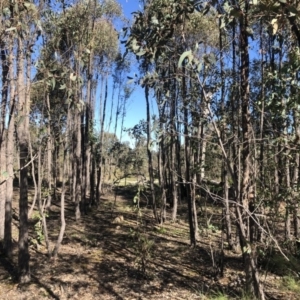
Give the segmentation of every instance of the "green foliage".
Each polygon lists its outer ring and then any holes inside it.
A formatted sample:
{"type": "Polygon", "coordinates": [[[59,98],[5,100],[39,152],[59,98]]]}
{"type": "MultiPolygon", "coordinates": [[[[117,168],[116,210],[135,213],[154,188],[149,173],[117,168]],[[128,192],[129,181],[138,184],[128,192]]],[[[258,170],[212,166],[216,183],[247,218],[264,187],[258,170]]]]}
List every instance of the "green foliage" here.
{"type": "Polygon", "coordinates": [[[139,57],[143,57],[150,61],[153,61],[159,57],[166,50],[171,39],[180,25],[184,23],[185,16],[194,12],[194,5],[192,1],[166,0],[156,0],[148,3],[145,7],[145,11],[147,12],[148,16],[139,11],[134,13],[135,15],[135,21],[131,29],[130,35],[125,44],[128,50],[132,51],[134,53],[139,57]]]}
{"type": "MultiPolygon", "coordinates": [[[[36,222],[34,225],[35,238],[32,241],[32,242],[40,245],[44,242],[45,238],[43,231],[43,227],[42,222],[43,217],[41,216],[39,212],[35,212],[32,216],[32,219],[36,221],[36,222]]],[[[47,213],[45,216],[46,217],[48,217],[47,213]]]]}
{"type": "Polygon", "coordinates": [[[285,291],[286,290],[299,294],[297,295],[300,295],[300,283],[299,279],[295,279],[295,277],[291,276],[284,276],[282,279],[282,287],[285,291]]]}
{"type": "Polygon", "coordinates": [[[207,229],[213,231],[211,232],[215,233],[219,230],[218,227],[219,226],[216,226],[210,223],[207,224],[207,229]]]}
{"type": "Polygon", "coordinates": [[[167,229],[165,227],[161,226],[155,226],[154,229],[157,233],[162,234],[166,234],[167,233],[167,229]]]}
{"type": "Polygon", "coordinates": [[[140,205],[140,195],[141,193],[144,189],[144,185],[139,183],[137,183],[137,192],[133,199],[133,204],[135,208],[139,209],[140,205]]]}
{"type": "Polygon", "coordinates": [[[213,300],[229,300],[228,296],[220,292],[216,292],[215,295],[214,295],[210,298],[208,299],[213,300]]]}

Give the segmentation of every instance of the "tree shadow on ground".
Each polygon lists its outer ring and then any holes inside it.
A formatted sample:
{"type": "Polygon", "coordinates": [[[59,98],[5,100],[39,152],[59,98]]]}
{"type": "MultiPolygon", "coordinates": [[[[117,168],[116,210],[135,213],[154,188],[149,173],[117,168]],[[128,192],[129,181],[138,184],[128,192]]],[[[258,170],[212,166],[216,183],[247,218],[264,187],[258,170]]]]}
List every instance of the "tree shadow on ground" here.
{"type": "MultiPolygon", "coordinates": [[[[67,226],[60,254],[56,261],[50,259],[43,253],[36,251],[31,245],[31,256],[32,282],[25,287],[27,291],[35,288],[39,290],[33,298],[28,295],[27,299],[48,298],[53,299],[121,299],[162,299],[164,295],[170,299],[200,299],[201,295],[215,291],[224,291],[233,298],[238,299],[238,291],[227,284],[222,284],[219,278],[214,278],[212,269],[211,246],[216,247],[214,238],[203,236],[197,247],[191,248],[189,244],[188,226],[186,222],[174,223],[168,222],[162,226],[158,226],[153,219],[151,209],[147,209],[144,201],[140,216],[132,205],[132,196],[135,191],[126,191],[124,187],[116,202],[112,194],[102,198],[98,207],[94,207],[78,222],[74,222],[74,205],[68,198],[66,202],[66,218],[67,226]],[[145,273],[143,273],[140,262],[141,254],[136,246],[137,241],[133,235],[137,232],[141,233],[145,238],[153,243],[149,256],[146,261],[145,273]],[[118,216],[123,216],[122,222],[114,222],[118,216]]],[[[50,238],[53,246],[59,231],[60,205],[57,201],[53,206],[47,219],[50,238]]],[[[226,255],[224,260],[226,269],[230,267],[230,273],[233,279],[242,272],[242,257],[226,255]]],[[[0,274],[10,274],[15,277],[15,264],[4,261],[1,256],[0,262],[4,269],[0,274]]],[[[178,215],[183,219],[186,213],[186,208],[182,207],[178,215]]],[[[33,228],[29,234],[34,235],[33,228]]]]}

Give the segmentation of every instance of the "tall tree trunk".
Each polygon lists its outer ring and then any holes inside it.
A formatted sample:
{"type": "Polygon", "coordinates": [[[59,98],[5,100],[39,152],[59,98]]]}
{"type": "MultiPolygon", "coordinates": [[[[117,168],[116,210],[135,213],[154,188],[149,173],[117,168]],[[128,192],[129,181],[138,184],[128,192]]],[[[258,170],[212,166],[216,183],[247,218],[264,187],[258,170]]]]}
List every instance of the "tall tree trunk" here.
{"type": "MultiPolygon", "coordinates": [[[[294,169],[292,181],[292,188],[293,194],[292,192],[293,210],[293,214],[294,232],[294,236],[297,241],[300,237],[300,209],[298,200],[299,194],[298,188],[299,180],[300,153],[297,151],[294,156],[294,169]]],[[[294,110],[294,128],[296,136],[296,144],[299,148],[300,142],[300,134],[299,119],[299,115],[298,111],[294,110]]]]}
{"type": "Polygon", "coordinates": [[[241,95],[242,103],[241,101],[242,119],[242,180],[240,202],[243,208],[243,213],[240,212],[240,207],[237,208],[239,227],[241,238],[245,269],[246,277],[246,288],[249,293],[259,299],[264,300],[265,298],[264,292],[259,278],[258,269],[256,263],[256,253],[255,246],[251,245],[249,227],[249,216],[247,213],[251,205],[249,196],[251,187],[250,176],[251,169],[250,150],[250,103],[249,96],[250,98],[249,81],[249,56],[248,31],[247,33],[248,25],[248,2],[246,2],[244,10],[239,20],[240,30],[240,40],[241,62],[241,95]]]}
{"type": "Polygon", "coordinates": [[[52,172],[52,157],[53,159],[52,152],[52,148],[51,129],[51,123],[50,108],[50,104],[49,93],[46,94],[46,98],[47,104],[46,102],[48,114],[47,135],[48,133],[47,146],[47,176],[48,194],[47,199],[46,208],[50,208],[53,194],[52,189],[52,177],[53,179],[52,172]]]}
{"type": "Polygon", "coordinates": [[[189,129],[188,131],[189,126],[188,122],[189,118],[188,113],[188,102],[186,99],[186,83],[185,76],[183,76],[182,86],[183,90],[184,117],[184,147],[185,169],[185,180],[187,199],[188,204],[188,208],[190,239],[191,246],[196,246],[196,231],[194,219],[193,203],[192,194],[192,177],[190,173],[191,171],[191,165],[190,161],[191,155],[191,143],[189,135],[189,129]]]}
{"type": "MultiPolygon", "coordinates": [[[[91,154],[90,133],[91,129],[90,127],[92,119],[92,111],[91,107],[92,101],[92,70],[93,54],[91,53],[89,57],[89,60],[87,76],[87,91],[86,100],[85,117],[85,121],[84,144],[84,148],[83,171],[83,186],[84,202],[86,202],[88,197],[88,192],[90,189],[90,181],[91,159],[91,154]]],[[[90,190],[89,197],[90,195],[89,203],[91,204],[92,193],[90,190]]]]}
{"type": "Polygon", "coordinates": [[[100,200],[102,189],[102,185],[104,176],[103,171],[103,154],[104,134],[104,128],[106,113],[106,109],[108,90],[107,76],[106,74],[105,83],[105,92],[104,97],[103,108],[101,112],[101,126],[99,146],[100,150],[99,159],[99,167],[98,165],[99,171],[97,186],[97,189],[98,193],[97,202],[101,201],[100,200]]]}
{"type": "Polygon", "coordinates": [[[160,220],[163,224],[166,220],[166,208],[167,204],[166,193],[166,180],[165,176],[166,164],[165,143],[165,139],[163,134],[164,128],[164,124],[163,120],[165,112],[165,104],[162,104],[161,94],[157,92],[156,98],[159,110],[159,125],[160,139],[158,153],[158,166],[159,184],[161,192],[161,209],[160,220]]]}
{"type": "Polygon", "coordinates": [[[12,50],[10,46],[9,51],[9,57],[7,57],[7,51],[5,42],[1,40],[0,45],[0,51],[2,70],[1,100],[0,113],[0,241],[4,240],[5,222],[5,214],[6,190],[7,184],[5,181],[8,177],[2,174],[6,174],[9,176],[8,170],[7,170],[5,143],[5,123],[7,111],[8,92],[9,86],[9,77],[8,79],[9,72],[9,68],[13,69],[11,65],[12,59],[12,50]]]}
{"type": "Polygon", "coordinates": [[[13,54],[12,47],[10,47],[9,60],[8,64],[10,69],[9,73],[11,78],[10,85],[10,93],[9,112],[8,125],[6,147],[6,167],[8,176],[6,184],[5,214],[5,225],[4,244],[4,248],[7,256],[10,257],[12,254],[12,209],[13,189],[14,169],[13,171],[14,157],[14,142],[15,120],[15,86],[13,78],[14,78],[13,61],[13,54]]]}
{"type": "Polygon", "coordinates": [[[158,156],[159,154],[158,160],[159,176],[159,180],[161,191],[161,213],[160,220],[161,224],[165,222],[166,220],[166,208],[167,204],[166,197],[166,191],[165,176],[164,171],[166,167],[166,162],[163,151],[164,147],[163,145],[164,143],[162,139],[160,142],[160,146],[158,156]]]}
{"type": "Polygon", "coordinates": [[[19,200],[19,243],[18,265],[19,271],[19,283],[25,283],[30,281],[29,255],[28,234],[28,180],[27,176],[28,148],[28,134],[29,130],[28,125],[28,120],[29,116],[27,99],[26,94],[26,85],[24,76],[25,72],[24,68],[25,64],[24,53],[24,45],[21,37],[18,37],[17,78],[18,113],[20,120],[17,130],[18,136],[19,153],[20,157],[19,161],[20,165],[19,189],[20,193],[19,200]]]}
{"type": "MultiPolygon", "coordinates": [[[[176,108],[177,104],[176,89],[176,83],[175,79],[173,85],[172,83],[173,95],[171,105],[170,117],[171,121],[170,128],[171,137],[170,152],[170,165],[172,192],[172,201],[173,205],[172,212],[172,221],[175,221],[177,217],[178,201],[177,175],[176,153],[176,137],[177,137],[175,121],[176,123],[176,108]]],[[[176,68],[174,65],[174,70],[176,70],[176,68]]]]}
{"type": "MultiPolygon", "coordinates": [[[[48,251],[48,255],[50,255],[50,246],[49,241],[47,224],[46,220],[46,216],[44,211],[45,207],[42,202],[42,182],[43,178],[42,176],[43,172],[42,161],[41,163],[42,155],[42,145],[39,145],[38,158],[38,168],[37,173],[38,171],[38,193],[37,197],[38,201],[38,209],[39,213],[42,223],[42,228],[46,245],[47,251],[48,251]]],[[[32,158],[32,153],[31,156],[32,158]]]]}
{"type": "Polygon", "coordinates": [[[81,196],[82,196],[81,192],[82,172],[81,173],[82,168],[82,164],[81,145],[81,114],[80,110],[76,110],[75,120],[76,140],[75,153],[76,169],[74,170],[76,175],[75,182],[75,217],[78,221],[81,217],[81,196]]]}
{"type": "Polygon", "coordinates": [[[157,212],[155,190],[154,183],[153,164],[151,148],[151,122],[150,113],[149,92],[149,88],[146,84],[145,89],[146,108],[147,126],[147,148],[148,164],[148,168],[150,184],[150,188],[152,197],[152,201],[153,213],[156,221],[159,222],[159,220],[157,212]]]}
{"type": "MultiPolygon", "coordinates": [[[[224,230],[226,227],[226,236],[228,244],[230,249],[234,249],[234,243],[232,235],[232,226],[230,209],[229,202],[229,194],[228,173],[228,169],[226,161],[223,161],[221,171],[221,180],[223,184],[223,195],[222,195],[224,203],[224,217],[223,224],[224,230]]],[[[219,40],[220,56],[221,90],[221,97],[220,101],[221,107],[221,128],[220,132],[221,140],[225,142],[226,135],[226,131],[225,133],[226,128],[225,109],[225,81],[224,66],[223,43],[223,31],[221,27],[221,19],[219,22],[219,40]]],[[[226,142],[223,144],[227,144],[226,142]]]]}

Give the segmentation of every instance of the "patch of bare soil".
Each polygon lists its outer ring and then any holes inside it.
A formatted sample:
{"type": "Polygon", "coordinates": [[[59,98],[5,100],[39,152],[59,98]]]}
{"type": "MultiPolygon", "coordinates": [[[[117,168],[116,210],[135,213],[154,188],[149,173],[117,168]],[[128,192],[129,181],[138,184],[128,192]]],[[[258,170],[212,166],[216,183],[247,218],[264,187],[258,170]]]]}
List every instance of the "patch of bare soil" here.
{"type": "MultiPolygon", "coordinates": [[[[219,292],[227,295],[229,299],[241,299],[244,277],[242,267],[243,263],[241,255],[226,251],[224,262],[224,276],[220,278],[215,278],[212,266],[212,254],[217,247],[220,239],[220,231],[212,226],[207,228],[201,232],[201,240],[195,248],[189,247],[189,238],[186,207],[182,204],[179,214],[178,222],[174,223],[168,222],[161,227],[153,221],[151,208],[142,208],[139,214],[132,208],[132,198],[123,194],[118,196],[115,204],[113,195],[102,199],[98,208],[91,208],[87,214],[82,216],[81,222],[75,222],[72,202],[68,202],[66,210],[67,226],[62,246],[57,260],[52,260],[47,257],[45,244],[38,245],[34,243],[37,233],[34,227],[37,221],[31,221],[31,229],[30,236],[32,241],[30,247],[32,280],[30,284],[20,285],[16,284],[17,248],[16,244],[12,261],[7,260],[1,255],[0,276],[0,299],[16,300],[61,299],[79,299],[83,300],[98,299],[105,300],[116,299],[120,300],[147,299],[164,299],[177,300],[208,299],[219,292]]],[[[268,299],[300,299],[300,295],[290,292],[282,292],[281,278],[273,274],[262,272],[266,291],[268,299]]],[[[59,200],[53,202],[47,221],[52,248],[56,240],[60,227],[59,200]]],[[[17,216],[13,221],[14,233],[14,240],[17,241],[17,216]]],[[[17,198],[14,202],[15,215],[17,215],[17,198]]]]}

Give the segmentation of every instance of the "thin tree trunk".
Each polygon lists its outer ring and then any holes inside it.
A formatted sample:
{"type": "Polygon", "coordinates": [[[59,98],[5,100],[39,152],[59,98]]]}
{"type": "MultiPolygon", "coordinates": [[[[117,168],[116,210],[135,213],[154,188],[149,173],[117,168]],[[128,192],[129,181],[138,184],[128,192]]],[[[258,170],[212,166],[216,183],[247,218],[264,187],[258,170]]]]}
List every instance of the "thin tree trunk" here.
{"type": "MultiPolygon", "coordinates": [[[[161,191],[161,203],[162,201],[161,210],[161,214],[160,219],[161,217],[161,223],[164,223],[166,220],[166,207],[167,203],[166,196],[166,182],[165,173],[166,167],[165,146],[165,140],[163,135],[162,134],[161,139],[159,145],[158,155],[158,159],[159,179],[159,183],[161,191]]],[[[163,123],[161,119],[164,113],[164,107],[160,109],[160,120],[159,124],[160,128],[160,132],[163,132],[163,123]]]]}
{"type": "Polygon", "coordinates": [[[67,126],[67,128],[64,140],[63,165],[63,176],[62,181],[61,202],[60,213],[61,221],[61,225],[59,235],[55,246],[52,253],[52,258],[56,259],[64,236],[66,224],[65,217],[65,196],[67,188],[66,184],[66,180],[68,177],[68,162],[67,158],[69,146],[69,141],[68,136],[71,132],[70,127],[70,107],[68,107],[67,126]]]}
{"type": "Polygon", "coordinates": [[[42,174],[43,174],[42,169],[41,156],[42,158],[42,147],[41,145],[39,146],[38,157],[38,198],[37,196],[38,202],[38,209],[42,222],[42,228],[45,240],[46,246],[48,253],[49,257],[50,255],[50,247],[48,233],[46,218],[45,211],[44,213],[45,205],[42,204],[42,179],[43,181],[42,174]]]}
{"type": "Polygon", "coordinates": [[[53,179],[52,172],[52,152],[51,133],[51,123],[50,108],[50,104],[49,93],[47,93],[46,96],[47,105],[48,117],[47,132],[48,136],[47,143],[47,179],[48,191],[46,207],[48,210],[51,206],[51,202],[53,193],[52,190],[52,177],[53,179]]]}
{"type": "MultiPolygon", "coordinates": [[[[300,155],[298,151],[295,155],[295,163],[293,175],[293,196],[294,200],[293,211],[294,233],[294,237],[298,240],[300,237],[300,209],[298,201],[297,202],[299,193],[297,189],[299,182],[299,173],[300,159],[300,155]]],[[[294,117],[295,129],[297,138],[297,142],[299,146],[300,138],[300,132],[299,125],[298,112],[294,112],[294,117]]]]}
{"type": "Polygon", "coordinates": [[[107,76],[106,74],[105,83],[105,92],[103,105],[103,109],[101,119],[101,126],[100,139],[99,146],[100,150],[99,159],[99,173],[97,190],[98,192],[97,202],[99,202],[102,191],[102,185],[104,176],[103,171],[103,154],[104,134],[104,127],[106,115],[106,109],[108,90],[107,76]]]}
{"type": "Polygon", "coordinates": [[[14,78],[13,61],[13,54],[12,47],[8,50],[10,51],[8,60],[10,81],[10,95],[9,112],[8,125],[6,147],[6,169],[8,177],[6,183],[6,188],[5,211],[5,221],[4,244],[4,249],[7,256],[11,258],[12,252],[12,209],[13,189],[14,169],[13,171],[14,155],[14,142],[15,120],[15,86],[13,78],[14,78]]]}
{"type": "Polygon", "coordinates": [[[149,92],[149,88],[146,84],[145,89],[146,108],[147,126],[147,146],[148,166],[149,177],[150,183],[150,187],[152,198],[152,204],[154,217],[157,222],[159,222],[158,214],[157,213],[156,200],[154,184],[153,163],[151,149],[150,150],[151,144],[150,146],[151,138],[151,122],[150,113],[149,92]]]}
{"type": "Polygon", "coordinates": [[[76,111],[75,120],[76,140],[75,153],[76,169],[72,171],[74,171],[76,175],[75,184],[75,217],[78,221],[81,217],[81,207],[80,209],[81,201],[81,191],[82,193],[81,189],[82,171],[81,173],[82,168],[82,164],[81,145],[81,113],[78,109],[78,111],[76,111]]]}
{"type": "MultiPolygon", "coordinates": [[[[8,176],[3,176],[8,172],[7,167],[5,152],[6,153],[5,146],[5,124],[7,109],[8,93],[9,85],[8,76],[10,71],[11,74],[10,68],[12,71],[12,50],[10,46],[9,53],[9,57],[7,57],[7,53],[6,44],[4,42],[0,42],[0,54],[1,58],[2,70],[1,101],[0,114],[0,183],[1,181],[0,190],[0,241],[5,238],[5,225],[6,197],[6,193],[7,183],[4,183],[8,176]]],[[[13,79],[9,83],[13,85],[13,79]]]]}
{"type": "MultiPolygon", "coordinates": [[[[30,132],[29,134],[29,148],[31,163],[31,172],[34,185],[34,194],[31,206],[28,213],[28,218],[30,219],[32,215],[33,211],[35,207],[36,202],[38,195],[38,185],[36,179],[35,170],[35,166],[33,152],[31,139],[30,132]]],[[[38,170],[38,175],[40,174],[38,170]]]]}
{"type": "Polygon", "coordinates": [[[65,218],[65,204],[66,184],[66,179],[68,175],[67,160],[66,158],[67,154],[67,146],[65,146],[64,155],[63,169],[64,175],[62,180],[62,184],[61,203],[60,211],[61,221],[61,225],[59,235],[56,244],[52,253],[52,257],[55,259],[56,259],[63,239],[66,225],[65,218]]]}
{"type": "MultiPolygon", "coordinates": [[[[177,138],[175,122],[176,116],[176,111],[177,101],[173,100],[171,104],[171,132],[170,159],[170,166],[171,166],[170,170],[171,174],[172,196],[172,201],[173,205],[172,212],[172,221],[175,221],[177,217],[178,201],[177,177],[177,173],[176,154],[176,136],[177,138]]],[[[174,94],[174,99],[176,99],[175,90],[176,92],[176,84],[177,83],[173,84],[174,94]]]]}
{"type": "Polygon", "coordinates": [[[195,224],[193,220],[194,216],[193,208],[192,191],[192,182],[190,173],[191,169],[190,159],[191,155],[190,150],[191,145],[190,144],[190,140],[188,128],[189,128],[188,119],[188,104],[186,98],[185,100],[186,94],[186,85],[185,76],[183,76],[182,86],[183,88],[183,92],[184,114],[184,147],[185,169],[185,181],[187,198],[188,206],[188,210],[190,238],[190,242],[191,246],[196,246],[196,231],[195,224]]]}
{"type": "MultiPolygon", "coordinates": [[[[226,228],[226,236],[229,248],[230,249],[234,249],[234,242],[232,236],[232,231],[231,216],[229,202],[229,196],[228,173],[228,169],[226,161],[222,162],[221,176],[221,180],[223,183],[223,189],[224,211],[224,223],[225,223],[223,227],[226,228]]],[[[221,26],[220,26],[219,31],[219,41],[220,53],[221,87],[221,100],[220,98],[221,106],[221,128],[220,132],[221,140],[224,141],[226,136],[225,130],[226,126],[225,113],[225,82],[224,67],[223,44],[223,38],[221,26]]],[[[219,20],[219,26],[221,24],[221,20],[219,20]]]]}

